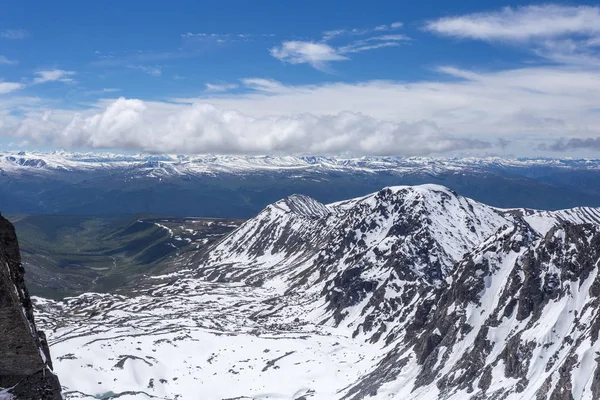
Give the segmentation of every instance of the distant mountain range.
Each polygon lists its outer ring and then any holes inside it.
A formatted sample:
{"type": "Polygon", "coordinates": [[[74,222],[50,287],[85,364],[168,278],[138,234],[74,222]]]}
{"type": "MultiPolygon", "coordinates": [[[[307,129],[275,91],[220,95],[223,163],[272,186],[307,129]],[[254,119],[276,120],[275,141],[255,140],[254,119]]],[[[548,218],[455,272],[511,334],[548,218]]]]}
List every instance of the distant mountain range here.
{"type": "Polygon", "coordinates": [[[0,207],[5,213],[44,214],[76,214],[83,215],[149,213],[177,216],[194,216],[250,218],[267,205],[292,194],[301,193],[326,203],[364,195],[386,186],[431,183],[441,184],[476,200],[498,207],[524,207],[553,210],[578,206],[600,206],[600,160],[468,158],[459,159],[376,157],[348,158],[333,157],[207,156],[139,155],[54,152],[0,152],[0,207]]]}
{"type": "Polygon", "coordinates": [[[194,253],[177,270],[162,276],[148,277],[126,291],[110,294],[90,293],[58,301],[35,298],[38,324],[46,331],[66,398],[89,399],[288,399],[292,400],[370,399],[443,400],[600,399],[600,275],[600,209],[583,207],[558,211],[495,208],[460,195],[441,185],[389,187],[365,196],[326,205],[304,195],[293,195],[270,205],[217,242],[194,253]]]}

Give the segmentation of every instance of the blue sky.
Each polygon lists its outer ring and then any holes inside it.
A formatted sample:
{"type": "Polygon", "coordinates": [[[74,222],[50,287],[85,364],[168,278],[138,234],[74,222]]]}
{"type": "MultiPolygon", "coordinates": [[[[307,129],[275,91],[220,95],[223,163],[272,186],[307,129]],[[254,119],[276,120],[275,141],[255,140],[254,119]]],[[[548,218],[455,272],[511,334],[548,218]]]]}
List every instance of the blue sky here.
{"type": "Polygon", "coordinates": [[[600,9],[593,3],[552,3],[481,1],[364,2],[268,1],[190,1],[62,2],[25,1],[4,3],[0,21],[0,142],[4,147],[131,150],[136,151],[311,154],[386,154],[415,155],[438,154],[595,155],[600,146],[600,9]]]}

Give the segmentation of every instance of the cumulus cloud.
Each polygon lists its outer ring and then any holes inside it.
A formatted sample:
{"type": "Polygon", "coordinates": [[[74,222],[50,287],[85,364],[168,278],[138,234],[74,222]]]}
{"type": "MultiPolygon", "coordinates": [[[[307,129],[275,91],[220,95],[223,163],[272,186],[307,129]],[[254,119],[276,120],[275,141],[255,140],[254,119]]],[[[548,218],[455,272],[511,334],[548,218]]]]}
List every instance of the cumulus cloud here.
{"type": "Polygon", "coordinates": [[[326,68],[328,62],[335,61],[348,60],[346,56],[339,54],[337,50],[327,44],[323,43],[296,41],[288,41],[282,43],[280,46],[271,48],[270,52],[272,56],[282,61],[292,64],[296,64],[307,63],[317,69],[322,70],[326,68]]]}
{"type": "Polygon", "coordinates": [[[535,155],[539,143],[547,143],[545,150],[583,152],[586,148],[566,140],[550,149],[548,143],[563,137],[578,139],[594,148],[585,138],[600,137],[600,90],[600,70],[585,66],[529,65],[524,67],[497,71],[468,70],[452,66],[439,67],[437,79],[410,82],[396,81],[335,82],[309,85],[292,85],[269,79],[254,77],[239,80],[237,91],[214,93],[204,92],[197,98],[171,99],[167,102],[144,102],[137,100],[102,100],[89,109],[82,109],[76,116],[73,111],[56,109],[56,104],[20,102],[13,96],[0,96],[0,134],[39,145],[60,147],[123,148],[148,151],[248,153],[330,153],[418,155],[461,151],[462,145],[469,154],[485,154],[491,145],[521,155],[535,155]],[[12,114],[1,110],[19,111],[12,114]]]}
{"type": "Polygon", "coordinates": [[[0,33],[0,37],[7,39],[14,40],[20,40],[29,37],[29,33],[25,30],[21,29],[7,29],[1,32],[0,33]]]}
{"type": "Polygon", "coordinates": [[[49,82],[59,82],[70,83],[74,82],[73,76],[77,73],[73,71],[68,71],[57,69],[51,70],[46,70],[34,72],[36,76],[33,80],[33,84],[37,84],[49,82]]]}
{"type": "Polygon", "coordinates": [[[261,118],[269,115],[282,117],[305,113],[316,115],[335,115],[343,112],[360,113],[376,119],[398,123],[407,122],[430,121],[450,136],[475,138],[502,146],[499,138],[510,141],[505,148],[520,155],[537,154],[535,149],[538,143],[566,136],[575,137],[600,136],[600,114],[597,109],[600,102],[600,71],[593,69],[540,65],[499,71],[473,71],[450,66],[439,68],[439,79],[412,82],[392,81],[371,81],[355,83],[327,83],[316,85],[288,85],[274,80],[254,78],[241,80],[243,87],[235,94],[171,100],[188,104],[206,101],[221,109],[236,110],[254,118],[261,118]]]}
{"type": "Polygon", "coordinates": [[[430,154],[455,150],[482,149],[490,147],[489,142],[468,138],[455,137],[444,132],[434,122],[420,121],[411,123],[383,121],[359,113],[343,112],[333,115],[322,115],[304,114],[255,118],[235,111],[228,111],[206,104],[174,105],[168,106],[131,99],[121,98],[108,104],[101,111],[74,114],[64,111],[31,114],[9,129],[11,136],[40,145],[74,148],[115,149],[129,149],[154,152],[197,153],[349,154],[400,155],[430,154]]]}

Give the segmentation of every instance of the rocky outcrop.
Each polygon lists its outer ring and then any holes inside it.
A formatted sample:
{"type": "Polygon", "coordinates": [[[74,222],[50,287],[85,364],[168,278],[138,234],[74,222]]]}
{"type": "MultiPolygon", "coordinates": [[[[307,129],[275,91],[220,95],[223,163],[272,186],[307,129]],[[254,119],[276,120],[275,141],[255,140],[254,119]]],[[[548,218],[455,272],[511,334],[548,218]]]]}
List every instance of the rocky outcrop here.
{"type": "Polygon", "coordinates": [[[36,329],[31,301],[24,280],[24,271],[20,257],[19,248],[14,228],[11,223],[0,215],[0,390],[10,395],[16,400],[48,400],[61,399],[61,388],[58,378],[52,372],[52,365],[45,335],[36,329]]]}

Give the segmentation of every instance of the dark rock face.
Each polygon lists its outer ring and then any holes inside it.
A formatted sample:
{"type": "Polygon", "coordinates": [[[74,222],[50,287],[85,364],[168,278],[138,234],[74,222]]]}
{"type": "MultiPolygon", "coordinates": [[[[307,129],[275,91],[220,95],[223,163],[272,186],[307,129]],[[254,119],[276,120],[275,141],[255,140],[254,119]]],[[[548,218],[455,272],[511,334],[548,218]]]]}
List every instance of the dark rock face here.
{"type": "Polygon", "coordinates": [[[18,243],[14,228],[11,223],[0,215],[0,388],[12,388],[8,391],[17,400],[48,400],[61,399],[61,388],[58,379],[51,371],[52,366],[45,336],[42,332],[38,332],[35,326],[31,301],[24,282],[24,270],[21,263],[18,243]]]}

